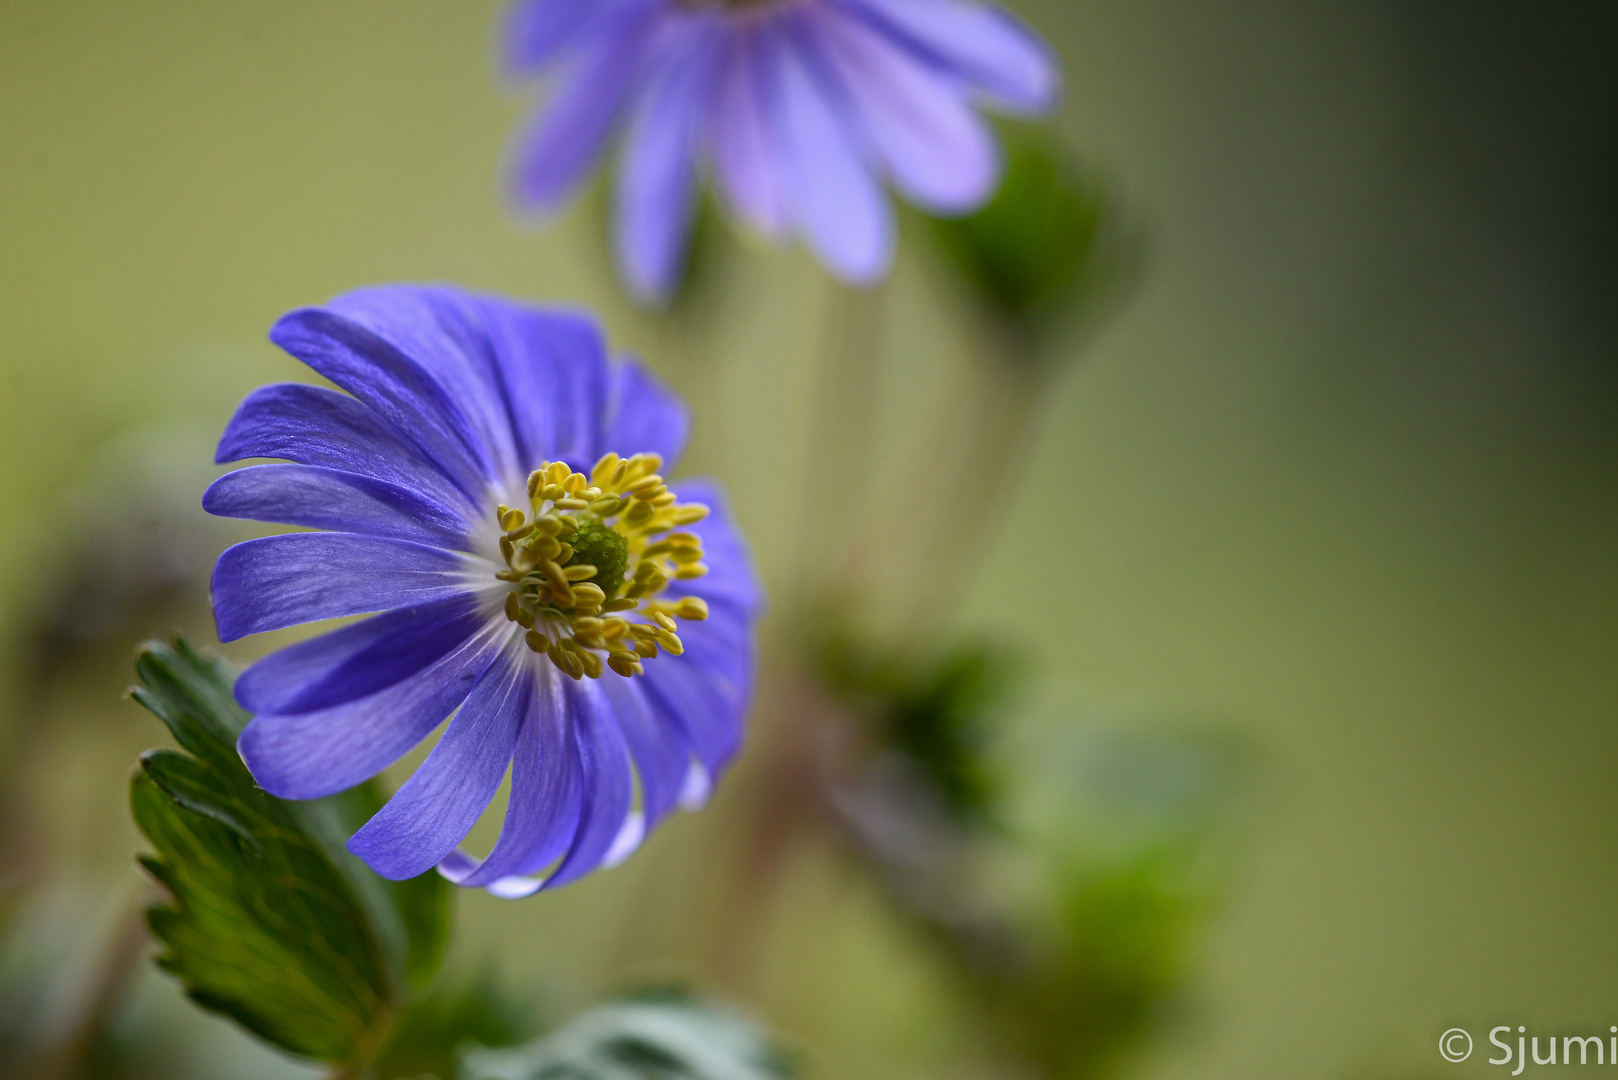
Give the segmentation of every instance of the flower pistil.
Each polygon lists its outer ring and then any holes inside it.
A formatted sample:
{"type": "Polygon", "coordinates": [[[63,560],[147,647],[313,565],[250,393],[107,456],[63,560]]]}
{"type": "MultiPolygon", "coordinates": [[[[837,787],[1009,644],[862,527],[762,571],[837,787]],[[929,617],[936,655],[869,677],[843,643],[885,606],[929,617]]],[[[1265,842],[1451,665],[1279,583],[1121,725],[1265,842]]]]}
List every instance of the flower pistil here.
{"type": "Polygon", "coordinates": [[[672,580],[695,580],[707,573],[700,536],[680,529],[704,520],[709,507],[696,503],[681,504],[658,473],[663,461],[659,454],[637,454],[626,459],[609,452],[596,463],[588,478],[562,462],[547,462],[528,476],[529,513],[500,504],[495,513],[502,533],[498,544],[507,568],[495,575],[513,586],[503,601],[506,617],[524,628],[526,645],[573,679],[601,677],[604,664],[623,677],[644,674],[643,662],[666,652],[677,657],[684,652],[676,618],[700,621],[708,616],[707,602],[696,596],[658,599],[672,580]]]}

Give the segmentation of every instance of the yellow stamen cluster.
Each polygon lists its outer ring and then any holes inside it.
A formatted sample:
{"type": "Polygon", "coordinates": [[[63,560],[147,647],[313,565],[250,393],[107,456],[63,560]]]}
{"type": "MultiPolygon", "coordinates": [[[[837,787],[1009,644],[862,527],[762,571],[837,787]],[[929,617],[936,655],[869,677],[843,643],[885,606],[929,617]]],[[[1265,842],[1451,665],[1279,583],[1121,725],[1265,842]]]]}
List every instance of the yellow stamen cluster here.
{"type": "Polygon", "coordinates": [[[663,462],[658,454],[638,454],[627,459],[611,452],[598,461],[587,478],[561,462],[546,463],[527,478],[531,512],[498,506],[499,547],[507,568],[495,576],[513,585],[505,600],[506,617],[524,628],[526,645],[573,679],[600,678],[604,665],[625,677],[644,673],[643,662],[659,656],[659,650],[678,656],[684,652],[676,618],[699,621],[708,617],[707,603],[694,596],[672,601],[657,599],[671,579],[692,580],[707,574],[700,537],[679,528],[704,520],[709,508],[700,504],[680,504],[658,474],[663,462]]]}

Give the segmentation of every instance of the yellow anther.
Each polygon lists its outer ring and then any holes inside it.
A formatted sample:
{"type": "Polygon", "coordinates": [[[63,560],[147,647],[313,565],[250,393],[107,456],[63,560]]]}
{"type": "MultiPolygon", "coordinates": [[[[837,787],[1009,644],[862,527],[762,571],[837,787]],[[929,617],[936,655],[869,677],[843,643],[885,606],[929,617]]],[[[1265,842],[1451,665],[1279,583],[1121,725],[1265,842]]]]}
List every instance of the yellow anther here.
{"type": "Polygon", "coordinates": [[[700,548],[681,548],[675,550],[670,557],[676,563],[686,565],[700,562],[705,555],[700,548]]]}
{"type": "Polygon", "coordinates": [[[605,594],[598,585],[590,582],[583,582],[572,585],[572,590],[577,600],[582,604],[587,602],[599,607],[605,600],[605,594]]]}
{"type": "Polygon", "coordinates": [[[526,572],[531,570],[542,561],[538,553],[533,545],[526,545],[516,549],[508,561],[513,569],[522,572],[526,572]]]}
{"type": "Polygon", "coordinates": [[[629,623],[621,618],[609,617],[603,621],[602,628],[603,637],[610,642],[615,642],[624,637],[629,631],[629,623]]]}
{"type": "Polygon", "coordinates": [[[503,560],[509,564],[514,554],[515,548],[512,542],[508,537],[502,536],[499,540],[499,549],[502,556],[503,560]]]}
{"type": "Polygon", "coordinates": [[[652,640],[640,639],[635,642],[635,651],[642,659],[654,659],[658,654],[657,645],[652,640]]]}
{"type": "Polygon", "coordinates": [[[514,592],[506,594],[504,605],[505,614],[508,620],[514,622],[518,621],[520,610],[520,606],[517,594],[514,592]]]}
{"type": "Polygon", "coordinates": [[[598,568],[590,564],[574,564],[565,568],[563,572],[569,582],[578,582],[585,581],[597,574],[598,568]]]}
{"type": "Polygon", "coordinates": [[[590,504],[586,499],[568,496],[556,500],[556,506],[563,509],[578,510],[582,510],[588,508],[590,504]]]}
{"type": "Polygon", "coordinates": [[[661,611],[653,612],[652,617],[658,626],[662,627],[666,631],[672,632],[678,629],[677,623],[667,614],[661,611]]]}
{"type": "Polygon", "coordinates": [[[545,471],[546,480],[550,484],[561,485],[571,473],[571,469],[563,462],[552,462],[546,466],[545,471]]]}
{"type": "Polygon", "coordinates": [[[644,674],[644,669],[640,663],[637,655],[632,652],[615,650],[608,653],[607,665],[615,672],[626,678],[644,674]]]}
{"type": "Polygon", "coordinates": [[[527,520],[522,510],[508,509],[501,513],[499,519],[501,528],[509,533],[522,525],[527,520]]]}
{"type": "Polygon", "coordinates": [[[637,601],[627,598],[616,598],[605,602],[602,606],[602,610],[609,613],[613,612],[633,610],[637,605],[637,601]]]}
{"type": "Polygon", "coordinates": [[[603,518],[608,518],[616,515],[619,511],[620,501],[616,495],[602,498],[598,498],[588,504],[587,509],[592,513],[603,518]]]}
{"type": "Polygon", "coordinates": [[[526,629],[533,629],[535,624],[535,618],[533,614],[525,608],[519,608],[516,620],[517,623],[526,629]]]}
{"type": "Polygon", "coordinates": [[[709,567],[705,564],[699,562],[694,564],[679,566],[675,573],[676,578],[682,580],[691,580],[703,577],[709,572],[709,567]]]}
{"type": "Polygon", "coordinates": [[[675,633],[665,630],[657,637],[657,643],[661,645],[664,650],[675,656],[683,655],[684,649],[683,642],[675,633]]]}
{"type": "Polygon", "coordinates": [[[545,480],[542,470],[535,470],[529,474],[527,481],[527,492],[530,500],[536,499],[544,486],[545,480]]]}
{"type": "Polygon", "coordinates": [[[619,462],[615,467],[610,478],[609,485],[615,488],[621,486],[630,471],[631,465],[629,461],[625,460],[619,462]]]}
{"type": "Polygon", "coordinates": [[[600,458],[591,471],[591,478],[599,484],[608,479],[622,460],[616,452],[609,452],[600,458]]]}
{"type": "Polygon", "coordinates": [[[562,527],[561,519],[553,514],[548,514],[536,519],[535,523],[538,531],[544,536],[553,537],[561,531],[562,527]]]}
{"type": "Polygon", "coordinates": [[[543,536],[530,545],[536,556],[540,561],[557,559],[564,545],[553,536],[543,536]]]}
{"type": "Polygon", "coordinates": [[[527,537],[536,531],[538,525],[534,522],[530,522],[525,524],[521,524],[514,528],[507,531],[506,538],[513,541],[519,541],[527,537]]]}
{"type": "Polygon", "coordinates": [[[552,644],[545,635],[535,630],[530,629],[524,636],[525,643],[534,652],[543,654],[551,650],[552,644]]]}
{"type": "Polygon", "coordinates": [[[659,628],[650,624],[640,623],[633,623],[629,625],[629,630],[634,637],[643,640],[654,640],[658,635],[659,628]]]}
{"type": "Polygon", "coordinates": [[[553,558],[559,563],[565,563],[572,558],[574,551],[572,545],[566,542],[561,542],[558,546],[558,554],[553,558]]]}
{"type": "Polygon", "coordinates": [[[681,618],[693,621],[702,621],[708,619],[709,609],[706,601],[699,597],[683,597],[675,609],[675,613],[681,618]]]}
{"type": "Polygon", "coordinates": [[[590,482],[583,473],[573,472],[561,484],[570,494],[576,495],[584,491],[590,482]]]}
{"type": "Polygon", "coordinates": [[[663,486],[663,480],[661,476],[653,474],[638,479],[627,486],[627,491],[634,494],[663,486]]]}
{"type": "Polygon", "coordinates": [[[558,515],[556,520],[559,522],[559,531],[558,535],[567,535],[577,530],[579,524],[570,516],[562,515],[558,515]]]}
{"type": "Polygon", "coordinates": [[[673,510],[672,525],[686,525],[698,523],[705,519],[710,511],[706,505],[693,503],[677,507],[673,510]]]}
{"type": "Polygon", "coordinates": [[[677,496],[672,492],[665,488],[653,498],[649,500],[654,507],[661,509],[671,506],[676,502],[677,496]]]}

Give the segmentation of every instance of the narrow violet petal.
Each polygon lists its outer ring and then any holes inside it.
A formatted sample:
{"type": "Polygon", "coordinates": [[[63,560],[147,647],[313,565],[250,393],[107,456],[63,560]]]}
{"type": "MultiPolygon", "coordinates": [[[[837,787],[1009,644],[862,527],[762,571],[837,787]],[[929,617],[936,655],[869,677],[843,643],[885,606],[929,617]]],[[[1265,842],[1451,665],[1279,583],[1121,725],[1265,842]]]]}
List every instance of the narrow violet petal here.
{"type": "Polygon", "coordinates": [[[350,838],[347,848],[383,877],[398,881],[416,876],[438,865],[470,830],[494,796],[512,756],[522,718],[528,712],[534,691],[533,664],[522,654],[522,645],[509,646],[481,677],[427,759],[376,815],[350,838]]]}
{"type": "Polygon", "coordinates": [[[277,651],[249,666],[238,678],[233,692],[244,708],[255,714],[292,714],[324,709],[375,693],[427,668],[482,629],[488,621],[479,598],[469,593],[432,603],[388,611],[277,651]]]}
{"type": "Polygon", "coordinates": [[[473,439],[486,454],[493,476],[509,487],[524,478],[514,441],[510,410],[489,336],[483,327],[476,299],[454,288],[395,285],[350,291],[331,300],[323,307],[369,330],[423,368],[453,401],[473,432],[473,439]]]}
{"type": "Polygon", "coordinates": [[[592,4],[579,3],[575,0],[522,0],[512,6],[504,26],[503,53],[507,70],[516,75],[537,73],[554,60],[559,52],[573,43],[594,17],[598,17],[602,9],[610,6],[610,0],[598,0],[592,4]]]}
{"type": "Polygon", "coordinates": [[[776,237],[786,227],[787,200],[774,143],[767,99],[770,84],[762,68],[759,35],[754,25],[746,24],[732,32],[717,99],[713,149],[718,179],[735,211],[746,225],[765,237],[776,237]]]}
{"type": "Polygon", "coordinates": [[[713,678],[694,661],[694,640],[700,633],[699,628],[682,626],[682,639],[687,641],[687,654],[681,657],[661,656],[645,664],[646,674],[639,677],[648,703],[663,721],[676,727],[695,755],[714,777],[720,774],[739,748],[742,735],[742,721],[747,703],[746,690],[725,679],[713,678]]]}
{"type": "Polygon", "coordinates": [[[405,541],[343,533],[296,533],[259,538],[232,546],[219,557],[212,578],[212,595],[220,641],[231,641],[247,635],[319,620],[427,603],[466,593],[472,559],[449,551],[405,541]]]}
{"type": "MultiPolygon", "coordinates": [[[[633,786],[627,746],[603,693],[592,679],[563,685],[574,719],[572,729],[581,768],[581,814],[572,844],[555,871],[543,882],[546,889],[558,887],[585,875],[599,867],[620,836],[631,809],[633,786]]],[[[530,866],[523,869],[530,874],[542,867],[530,866]]]]}
{"type": "Polygon", "coordinates": [[[298,464],[272,464],[249,467],[227,474],[209,486],[203,497],[203,508],[213,515],[403,539],[446,548],[468,550],[470,525],[460,513],[418,492],[355,473],[298,464]]]}
{"type": "Polygon", "coordinates": [[[485,499],[488,483],[497,478],[486,448],[480,443],[471,424],[438,381],[417,362],[365,327],[334,312],[308,307],[283,316],[271,330],[271,340],[367,405],[443,470],[476,505],[485,499]]]}
{"type": "Polygon", "coordinates": [[[977,207],[992,193],[998,179],[997,148],[985,124],[965,101],[962,87],[858,19],[831,9],[805,14],[803,24],[818,33],[821,57],[845,87],[844,99],[860,119],[868,141],[899,190],[918,205],[937,213],[962,213],[977,207]]]}
{"type": "MultiPolygon", "coordinates": [[[[717,31],[704,34],[692,33],[664,43],[664,47],[683,54],[645,94],[631,128],[619,174],[617,201],[617,258],[630,295],[646,303],[665,303],[673,293],[682,265],[695,206],[696,172],[694,157],[698,122],[710,108],[721,39],[717,31]]],[[[699,24],[695,19],[684,21],[694,32],[699,24]]]]}
{"type": "Polygon", "coordinates": [[[577,42],[569,72],[541,116],[518,144],[514,158],[514,195],[522,208],[546,213],[555,211],[599,159],[626,101],[638,86],[636,76],[659,14],[643,3],[620,4],[610,18],[597,19],[587,40],[577,42]]]}
{"type": "Polygon", "coordinates": [[[844,113],[798,41],[803,29],[794,25],[799,34],[781,39],[773,57],[777,83],[776,118],[795,223],[819,259],[837,276],[855,285],[872,284],[886,274],[893,255],[893,229],[890,209],[853,139],[854,121],[844,113]]]}
{"type": "Polygon", "coordinates": [[[672,470],[683,452],[689,432],[689,417],[683,401],[637,362],[630,360],[616,365],[613,371],[608,423],[597,449],[597,456],[611,451],[626,457],[634,454],[655,452],[663,457],[665,470],[672,470]]]}
{"type": "Polygon", "coordinates": [[[677,727],[664,721],[647,701],[638,678],[625,678],[609,672],[601,678],[602,689],[616,715],[635,764],[641,784],[645,829],[655,827],[675,806],[685,782],[692,752],[677,727]]]}
{"type": "Polygon", "coordinates": [[[965,0],[830,0],[845,9],[854,12],[933,65],[964,80],[997,105],[1020,113],[1041,113],[1054,106],[1060,87],[1059,67],[1045,45],[1034,32],[999,7],[965,0]]]}
{"type": "Polygon", "coordinates": [[[367,696],[322,709],[292,715],[260,714],[245,729],[237,747],[251,773],[262,788],[281,798],[302,799],[322,797],[354,786],[382,771],[412,749],[465,700],[498,652],[500,636],[488,630],[462,641],[458,647],[408,677],[367,696]]]}
{"type": "Polygon", "coordinates": [[[246,398],[226,427],[215,458],[220,463],[253,458],[278,458],[301,464],[342,470],[417,489],[467,513],[477,509],[425,455],[368,407],[352,397],[326,388],[290,382],[261,387],[246,398]]]}
{"type": "Polygon", "coordinates": [[[572,734],[575,720],[562,685],[564,677],[547,662],[538,666],[535,694],[520,730],[513,761],[510,800],[500,835],[488,858],[457,882],[466,886],[491,886],[505,878],[535,872],[549,866],[565,852],[576,833],[581,809],[581,779],[579,758],[572,734]]]}
{"type": "Polygon", "coordinates": [[[571,312],[534,308],[487,299],[478,301],[480,317],[500,365],[501,377],[510,406],[518,451],[529,470],[548,460],[561,460],[586,470],[596,461],[601,419],[607,407],[610,375],[605,342],[598,325],[586,316],[571,312]]]}

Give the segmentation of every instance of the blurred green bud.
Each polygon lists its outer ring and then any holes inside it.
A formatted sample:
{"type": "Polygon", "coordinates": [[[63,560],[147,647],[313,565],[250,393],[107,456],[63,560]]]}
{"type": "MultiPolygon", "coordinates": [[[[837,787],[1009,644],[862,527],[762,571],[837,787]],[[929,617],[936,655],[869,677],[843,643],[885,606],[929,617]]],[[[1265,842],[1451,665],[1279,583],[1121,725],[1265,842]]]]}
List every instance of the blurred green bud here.
{"type": "Polygon", "coordinates": [[[1002,124],[1004,168],[1000,189],[982,209],[962,217],[929,219],[945,262],[989,316],[1037,343],[1055,324],[1116,294],[1137,264],[1140,244],[1123,220],[1119,207],[1102,185],[1079,170],[1047,126],[1002,124]]]}

